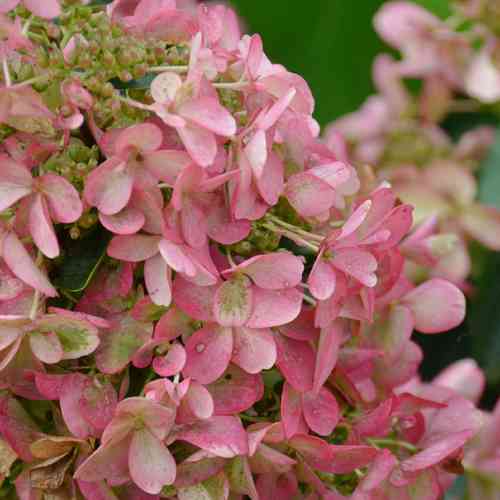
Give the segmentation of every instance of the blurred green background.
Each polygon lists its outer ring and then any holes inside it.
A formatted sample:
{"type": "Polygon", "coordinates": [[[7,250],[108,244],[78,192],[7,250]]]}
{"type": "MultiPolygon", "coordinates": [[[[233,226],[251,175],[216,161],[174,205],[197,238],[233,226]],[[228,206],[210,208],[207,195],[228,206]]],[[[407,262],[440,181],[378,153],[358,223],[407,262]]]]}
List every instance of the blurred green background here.
{"type": "MultiPolygon", "coordinates": [[[[391,50],[381,42],[373,29],[372,18],[385,0],[312,0],[308,3],[288,0],[231,0],[246,24],[247,31],[261,33],[266,53],[273,62],[283,64],[291,71],[301,74],[308,82],[316,99],[315,117],[323,126],[335,118],[356,109],[374,91],[371,79],[371,67],[374,57],[383,50],[391,50]]],[[[414,335],[415,339],[422,345],[426,353],[422,371],[425,378],[430,379],[442,368],[456,359],[474,356],[488,375],[489,388],[483,400],[483,407],[491,407],[500,392],[500,255],[489,252],[482,248],[474,247],[476,269],[473,280],[476,293],[469,302],[467,319],[457,331],[435,336],[414,335]]],[[[500,133],[497,144],[482,169],[480,177],[481,201],[500,207],[500,133]]],[[[452,117],[448,124],[451,131],[466,130],[485,120],[489,123],[498,123],[498,116],[485,116],[469,115],[465,117],[452,117]]],[[[448,0],[414,0],[443,18],[450,14],[448,0]]]]}
{"type": "MultiPolygon", "coordinates": [[[[308,82],[316,99],[316,118],[323,126],[334,118],[356,109],[373,90],[371,82],[371,64],[376,54],[386,49],[373,30],[372,21],[373,16],[385,0],[311,0],[307,2],[284,0],[230,0],[246,23],[247,31],[251,33],[261,33],[266,53],[272,62],[282,64],[290,70],[303,76],[308,82]]],[[[429,8],[439,15],[444,16],[448,13],[448,0],[417,0],[416,2],[429,8]]]]}

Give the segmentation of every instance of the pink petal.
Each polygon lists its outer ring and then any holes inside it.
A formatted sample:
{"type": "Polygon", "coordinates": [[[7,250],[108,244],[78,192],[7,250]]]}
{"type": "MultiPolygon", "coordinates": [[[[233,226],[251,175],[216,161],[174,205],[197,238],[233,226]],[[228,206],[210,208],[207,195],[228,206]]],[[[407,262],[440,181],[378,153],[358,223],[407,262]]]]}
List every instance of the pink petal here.
{"type": "Polygon", "coordinates": [[[174,343],[170,348],[167,354],[163,357],[156,357],[153,361],[153,368],[156,373],[163,377],[167,377],[175,375],[181,372],[186,363],[187,356],[184,347],[178,343],[174,343]]]}
{"type": "Polygon", "coordinates": [[[262,174],[256,181],[256,183],[259,193],[265,202],[272,206],[278,203],[280,197],[284,190],[284,163],[280,157],[272,151],[268,153],[267,160],[263,168],[262,174]]]}
{"type": "Polygon", "coordinates": [[[28,195],[32,192],[32,178],[27,168],[5,157],[5,158],[0,159],[0,212],[1,212],[8,208],[22,198],[28,195]]]}
{"type": "Polygon", "coordinates": [[[227,328],[219,328],[215,325],[209,325],[194,333],[188,340],[186,344],[187,361],[183,371],[184,376],[192,378],[204,384],[212,383],[223,374],[230,361],[233,347],[233,336],[231,330],[227,328]]]}
{"type": "Polygon", "coordinates": [[[471,431],[453,432],[452,429],[447,436],[432,444],[422,451],[405,460],[401,464],[401,469],[405,472],[415,472],[420,471],[437,464],[461,448],[472,435],[471,431]]]}
{"type": "Polygon", "coordinates": [[[218,286],[197,286],[187,281],[180,276],[176,276],[173,286],[173,295],[175,304],[185,313],[194,319],[202,321],[215,321],[213,313],[213,298],[218,286]]]}
{"type": "Polygon", "coordinates": [[[79,403],[81,412],[85,420],[96,430],[102,432],[111,421],[118,401],[117,394],[112,384],[108,381],[98,381],[98,379],[88,377],[84,384],[79,403]]]}
{"type": "Polygon", "coordinates": [[[187,336],[192,333],[193,329],[192,323],[192,319],[173,305],[160,319],[156,325],[154,335],[155,339],[172,340],[180,336],[187,336]]]}
{"type": "Polygon", "coordinates": [[[185,242],[192,247],[197,248],[206,244],[207,240],[207,224],[206,213],[203,208],[192,201],[189,197],[185,197],[180,215],[182,232],[185,242]]]}
{"type": "Polygon", "coordinates": [[[321,436],[327,436],[331,434],[336,426],[340,418],[340,413],[338,404],[334,396],[326,389],[322,387],[317,396],[310,392],[304,393],[302,397],[303,403],[303,410],[305,421],[312,431],[321,436]]]}
{"type": "Polygon", "coordinates": [[[419,286],[407,294],[403,299],[403,303],[410,307],[415,319],[415,328],[420,332],[429,334],[443,332],[456,327],[462,322],[465,316],[465,298],[462,292],[454,285],[442,279],[432,279],[419,286]]]}
{"type": "Polygon", "coordinates": [[[284,382],[281,400],[281,418],[286,439],[289,439],[296,434],[307,432],[307,426],[303,417],[302,408],[302,395],[298,392],[287,382],[284,382]]]}
{"type": "Polygon", "coordinates": [[[159,494],[163,486],[172,484],[175,480],[176,474],[176,464],[174,459],[165,445],[146,429],[136,430],[133,434],[128,455],[129,468],[130,474],[134,482],[143,490],[154,495],[159,494]]]}
{"type": "Polygon", "coordinates": [[[276,360],[277,352],[275,343],[272,332],[268,329],[250,329],[243,327],[233,329],[233,335],[234,343],[232,357],[232,361],[247,372],[253,374],[258,373],[264,369],[268,369],[272,368],[276,360]]]}
{"type": "Polygon", "coordinates": [[[121,484],[129,480],[128,454],[130,445],[130,438],[121,438],[123,439],[111,441],[98,447],[96,451],[81,464],[77,469],[75,473],[75,478],[91,482],[107,479],[110,483],[121,484]]]}
{"type": "Polygon", "coordinates": [[[336,276],[335,271],[331,263],[324,260],[321,253],[317,258],[311,271],[308,278],[308,283],[311,294],[318,300],[327,300],[332,296],[335,290],[336,282],[336,276]]]}
{"type": "Polygon", "coordinates": [[[287,381],[294,389],[300,392],[311,391],[313,384],[313,379],[315,360],[314,352],[309,343],[299,341],[277,334],[275,338],[278,350],[277,366],[287,381]]]}
{"type": "Polygon", "coordinates": [[[229,137],[235,135],[236,131],[236,122],[228,110],[219,104],[215,98],[211,97],[201,97],[197,99],[189,100],[180,106],[178,113],[184,118],[218,135],[229,137]]]}
{"type": "Polygon", "coordinates": [[[267,161],[267,148],[266,135],[263,130],[258,130],[253,136],[246,146],[244,152],[251,167],[255,178],[258,179],[262,177],[264,167],[267,161]]]}
{"type": "Polygon", "coordinates": [[[264,391],[264,385],[260,375],[251,375],[237,367],[236,365],[230,364],[222,377],[215,382],[206,387],[214,399],[214,415],[233,415],[245,411],[262,398],[264,391]]]}
{"type": "Polygon", "coordinates": [[[46,204],[41,194],[36,194],[32,201],[29,214],[29,229],[35,243],[42,253],[48,258],[53,259],[59,255],[59,246],[46,204]]]}
{"type": "Polygon", "coordinates": [[[328,327],[321,329],[319,341],[316,356],[316,360],[314,372],[314,376],[313,391],[317,394],[330,375],[337,362],[339,350],[341,344],[344,338],[344,331],[343,324],[338,321],[333,321],[328,327]]]}
{"type": "Polygon", "coordinates": [[[307,217],[319,215],[332,207],[335,199],[335,192],[326,182],[308,173],[302,173],[291,176],[287,183],[284,194],[295,210],[303,217],[307,217]]]}
{"type": "Polygon", "coordinates": [[[269,290],[277,290],[294,287],[301,282],[304,265],[302,260],[298,257],[288,252],[277,252],[268,254],[260,255],[251,258],[236,267],[233,271],[242,271],[251,278],[258,287],[269,290]]]}
{"type": "Polygon", "coordinates": [[[165,261],[159,253],[146,261],[144,267],[144,276],[147,289],[152,301],[157,305],[168,307],[170,304],[172,299],[171,286],[171,275],[170,270],[165,261]]]}
{"type": "Polygon", "coordinates": [[[114,148],[117,155],[124,155],[137,152],[143,153],[149,153],[159,149],[163,141],[163,135],[161,129],[157,126],[151,123],[141,123],[127,128],[122,131],[116,140],[114,148]]]}
{"type": "Polygon", "coordinates": [[[60,404],[63,417],[68,428],[73,435],[78,438],[85,439],[93,434],[94,429],[83,417],[80,407],[80,400],[87,381],[86,377],[81,374],[71,374],[66,376],[61,387],[60,394],[60,404]]]}
{"type": "Polygon", "coordinates": [[[114,431],[111,435],[106,435],[110,426],[119,418],[124,420],[125,428],[134,428],[134,417],[140,416],[142,422],[155,437],[161,441],[165,440],[169,434],[175,421],[175,410],[168,406],[163,405],[144,397],[130,397],[123,400],[116,406],[115,417],[111,425],[107,427],[101,440],[105,443],[114,438],[114,431]]]}
{"type": "Polygon", "coordinates": [[[213,132],[207,130],[196,126],[186,125],[185,127],[176,129],[183,143],[191,157],[196,163],[203,167],[208,167],[214,162],[217,152],[217,144],[213,132]]]}
{"type": "Polygon", "coordinates": [[[110,257],[128,262],[142,262],[156,255],[159,251],[159,243],[162,237],[137,234],[136,235],[116,236],[110,242],[107,252],[110,257]]]}
{"type": "Polygon", "coordinates": [[[253,311],[251,316],[245,326],[251,328],[267,328],[286,324],[294,320],[299,315],[302,305],[302,293],[298,290],[294,288],[283,290],[267,290],[255,287],[253,295],[253,311]]]}
{"type": "Polygon", "coordinates": [[[83,210],[83,206],[78,192],[69,181],[62,177],[48,173],[37,179],[41,189],[47,200],[51,213],[56,220],[61,223],[72,223],[76,221],[81,217],[83,210]]]}
{"type": "Polygon", "coordinates": [[[35,331],[30,334],[29,337],[30,345],[33,353],[38,359],[44,363],[51,364],[58,363],[63,358],[63,349],[58,337],[55,333],[51,332],[43,334],[35,331]]]}
{"type": "Polygon", "coordinates": [[[335,251],[331,261],[334,266],[348,275],[353,277],[367,287],[374,287],[377,282],[377,276],[374,274],[377,269],[377,261],[371,253],[353,248],[335,251]]]}
{"type": "Polygon", "coordinates": [[[366,218],[371,208],[372,204],[372,200],[366,200],[355,210],[344,224],[338,237],[338,239],[344,238],[350,235],[360,227],[366,218]]]}
{"type": "Polygon", "coordinates": [[[248,454],[248,440],[247,435],[239,419],[233,416],[214,416],[209,419],[186,425],[180,429],[177,435],[177,439],[188,442],[217,456],[225,458],[231,458],[237,455],[244,455],[248,454]]]}
{"type": "Polygon", "coordinates": [[[99,220],[103,226],[114,234],[123,235],[131,235],[137,233],[143,226],[145,222],[145,217],[140,211],[134,208],[127,207],[114,215],[106,215],[102,213],[99,213],[99,220]]]}
{"type": "Polygon", "coordinates": [[[23,0],[27,9],[37,16],[48,19],[52,19],[59,16],[61,12],[61,8],[59,4],[58,0],[46,0],[42,3],[39,2],[39,0],[23,0]]]}
{"type": "Polygon", "coordinates": [[[207,388],[195,381],[192,381],[185,397],[183,400],[189,407],[194,416],[198,419],[207,419],[213,416],[214,410],[214,402],[210,393],[207,388]]]}
{"type": "Polygon", "coordinates": [[[288,107],[294,98],[297,92],[295,88],[292,87],[275,102],[271,107],[265,114],[262,119],[259,120],[258,125],[261,129],[266,130],[270,128],[277,122],[284,112],[288,107]]]}
{"type": "Polygon", "coordinates": [[[129,174],[126,163],[120,157],[112,157],[91,172],[87,177],[85,185],[84,194],[85,199],[89,205],[98,207],[99,211],[107,215],[112,215],[118,213],[126,206],[130,199],[132,193],[133,183],[133,177],[129,174]]]}
{"type": "Polygon", "coordinates": [[[165,239],[162,239],[159,244],[159,250],[166,263],[173,269],[178,272],[192,277],[196,274],[196,270],[192,260],[183,250],[182,246],[171,242],[165,239]]]}
{"type": "Polygon", "coordinates": [[[235,326],[235,327],[244,325],[250,316],[253,304],[253,289],[248,278],[242,277],[235,278],[224,282],[217,290],[214,297],[214,316],[219,324],[226,327],[235,326]]]}
{"type": "Polygon", "coordinates": [[[486,380],[483,372],[474,360],[469,358],[457,361],[450,365],[438,374],[438,376],[433,380],[433,384],[450,388],[455,392],[475,403],[479,401],[485,387],[486,380]]]}
{"type": "Polygon", "coordinates": [[[20,279],[37,290],[50,297],[56,297],[57,293],[41,270],[37,267],[28,253],[22,244],[14,233],[10,232],[5,237],[3,244],[3,251],[2,256],[10,270],[20,279]]]}
{"type": "Polygon", "coordinates": [[[178,176],[185,168],[192,164],[192,160],[188,154],[184,151],[179,150],[159,150],[145,155],[143,161],[146,168],[158,179],[168,184],[173,187],[178,176]]]}

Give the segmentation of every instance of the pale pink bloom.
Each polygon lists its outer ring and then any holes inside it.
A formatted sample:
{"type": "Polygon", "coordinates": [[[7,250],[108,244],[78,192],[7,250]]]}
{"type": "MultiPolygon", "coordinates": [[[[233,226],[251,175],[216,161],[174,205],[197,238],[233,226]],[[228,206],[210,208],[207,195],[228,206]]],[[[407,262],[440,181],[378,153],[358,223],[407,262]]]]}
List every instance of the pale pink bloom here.
{"type": "Polygon", "coordinates": [[[118,485],[126,483],[131,478],[138,487],[150,494],[157,494],[161,491],[162,487],[173,483],[176,475],[176,465],[173,457],[164,443],[172,429],[175,417],[175,411],[170,408],[154,402],[146,398],[134,397],[121,401],[116,408],[114,417],[104,430],[99,448],[86,460],[80,465],[75,474],[75,478],[91,482],[106,479],[110,485],[118,485]]]}
{"type": "Polygon", "coordinates": [[[58,0],[44,0],[42,3],[38,0],[3,0],[0,4],[0,13],[6,13],[16,8],[21,1],[27,9],[31,11],[35,15],[47,19],[51,19],[59,16],[61,12],[61,8],[58,0]]]}
{"type": "Polygon", "coordinates": [[[116,215],[128,205],[134,188],[141,190],[147,190],[156,186],[159,180],[171,182],[185,164],[176,151],[160,150],[163,140],[162,131],[155,125],[148,123],[144,123],[129,127],[120,132],[113,142],[113,156],[92,171],[87,178],[85,185],[84,196],[88,204],[97,207],[104,216],[116,215]]]}
{"type": "Polygon", "coordinates": [[[59,245],[52,224],[52,220],[62,223],[73,223],[81,216],[83,208],[77,190],[65,179],[50,172],[34,179],[26,167],[3,156],[0,160],[0,211],[5,210],[24,198],[29,198],[24,202],[29,204],[29,212],[28,219],[29,231],[37,247],[49,258],[56,258],[59,254],[59,245]]]}
{"type": "MultiPolygon", "coordinates": [[[[208,167],[214,162],[218,149],[217,136],[228,138],[236,134],[236,123],[229,111],[220,104],[217,96],[214,92],[202,94],[194,88],[201,77],[196,74],[192,61],[186,82],[176,73],[166,72],[157,76],[151,85],[151,94],[156,103],[152,105],[152,110],[168,125],[176,129],[188,153],[196,163],[203,167],[208,167]]],[[[192,45],[200,46],[202,36],[199,34],[192,40],[192,45]]],[[[198,49],[195,47],[190,53],[193,60],[198,49]]]]}

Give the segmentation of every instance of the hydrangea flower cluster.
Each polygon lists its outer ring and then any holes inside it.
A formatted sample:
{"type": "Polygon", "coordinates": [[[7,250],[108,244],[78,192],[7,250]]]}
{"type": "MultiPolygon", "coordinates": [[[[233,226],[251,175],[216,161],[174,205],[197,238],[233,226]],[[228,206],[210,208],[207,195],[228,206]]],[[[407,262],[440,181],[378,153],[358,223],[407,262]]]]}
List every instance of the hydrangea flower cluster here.
{"type": "MultiPolygon", "coordinates": [[[[451,366],[430,384],[419,381],[417,373],[423,355],[411,333],[436,334],[458,326],[465,316],[465,298],[458,279],[444,280],[438,264],[457,248],[433,217],[414,218],[414,206],[399,199],[390,183],[352,166],[338,133],[324,142],[313,117],[314,101],[306,81],[266,57],[260,35],[242,35],[236,14],[225,5],[199,5],[187,0],[116,0],[104,7],[101,2],[8,0],[0,3],[0,55],[3,79],[0,94],[0,482],[2,496],[23,499],[245,499],[439,499],[464,467],[483,471],[494,466],[498,457],[497,412],[489,418],[474,407],[485,381],[478,367],[468,359],[451,366]],[[430,276],[416,278],[409,268],[428,265],[430,276]]],[[[468,190],[462,210],[464,232],[475,226],[475,212],[483,213],[468,190]]],[[[463,159],[477,149],[464,146],[463,159]]]]}

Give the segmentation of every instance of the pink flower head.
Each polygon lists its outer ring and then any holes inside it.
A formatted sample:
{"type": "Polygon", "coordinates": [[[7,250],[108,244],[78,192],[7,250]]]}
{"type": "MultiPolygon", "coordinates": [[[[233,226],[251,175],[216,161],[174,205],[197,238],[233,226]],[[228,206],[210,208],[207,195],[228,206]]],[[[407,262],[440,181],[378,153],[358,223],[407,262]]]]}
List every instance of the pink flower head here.
{"type": "Polygon", "coordinates": [[[272,334],[269,328],[290,322],[299,315],[302,295],[295,287],[301,280],[303,264],[299,258],[286,252],[256,256],[235,267],[228,269],[223,274],[228,279],[219,285],[191,291],[188,290],[189,285],[182,280],[178,280],[174,289],[175,300],[186,313],[196,319],[209,320],[218,323],[208,325],[191,336],[186,344],[187,360],[183,373],[203,383],[210,383],[222,375],[231,360],[247,372],[253,374],[273,366],[276,358],[276,348],[272,334]],[[214,357],[219,360],[217,364],[212,363],[214,357]],[[273,305],[279,304],[279,309],[273,309],[273,305]]]}
{"type": "Polygon", "coordinates": [[[21,199],[28,212],[28,221],[29,231],[37,247],[49,258],[53,258],[59,256],[59,245],[54,231],[52,220],[62,223],[73,223],[82,215],[82,204],[77,191],[67,180],[59,176],[49,173],[33,179],[28,168],[5,157],[0,160],[0,190],[2,200],[0,204],[0,211],[5,210],[21,199]]]}
{"type": "Polygon", "coordinates": [[[114,416],[104,431],[99,448],[86,460],[82,463],[76,472],[75,477],[90,482],[105,479],[112,485],[122,484],[131,478],[134,483],[147,493],[156,495],[160,492],[163,486],[172,484],[175,480],[176,470],[175,460],[164,443],[170,432],[174,423],[175,413],[172,409],[145,398],[134,397],[123,400],[117,405],[114,416]]]}
{"type": "Polygon", "coordinates": [[[174,178],[182,164],[176,153],[160,149],[163,139],[161,130],[155,125],[147,123],[132,126],[122,131],[114,140],[111,157],[91,172],[86,181],[84,195],[86,202],[97,207],[104,216],[112,216],[117,214],[126,207],[131,198],[133,189],[146,190],[156,186],[159,180],[170,181],[174,178]]]}

